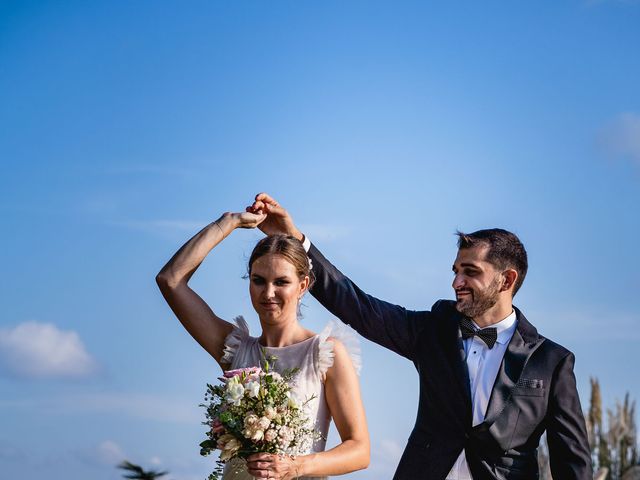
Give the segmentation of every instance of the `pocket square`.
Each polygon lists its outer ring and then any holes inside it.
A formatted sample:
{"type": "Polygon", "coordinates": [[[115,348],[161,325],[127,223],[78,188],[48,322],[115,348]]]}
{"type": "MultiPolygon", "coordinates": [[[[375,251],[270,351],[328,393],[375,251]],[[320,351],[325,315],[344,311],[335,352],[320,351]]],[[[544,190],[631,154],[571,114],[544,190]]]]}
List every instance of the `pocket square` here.
{"type": "Polygon", "coordinates": [[[541,379],[536,379],[520,378],[516,384],[516,387],[533,388],[543,388],[543,380],[541,379]]]}

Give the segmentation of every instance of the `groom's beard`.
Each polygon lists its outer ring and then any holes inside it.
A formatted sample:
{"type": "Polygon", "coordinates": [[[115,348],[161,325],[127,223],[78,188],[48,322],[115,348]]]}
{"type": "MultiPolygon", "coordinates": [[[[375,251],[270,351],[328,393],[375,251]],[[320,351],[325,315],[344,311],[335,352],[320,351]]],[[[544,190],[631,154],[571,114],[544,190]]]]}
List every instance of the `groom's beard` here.
{"type": "Polygon", "coordinates": [[[472,319],[482,314],[494,306],[498,302],[500,289],[500,280],[499,276],[498,275],[484,291],[473,291],[471,300],[468,299],[458,300],[456,304],[456,309],[465,316],[472,319]]]}

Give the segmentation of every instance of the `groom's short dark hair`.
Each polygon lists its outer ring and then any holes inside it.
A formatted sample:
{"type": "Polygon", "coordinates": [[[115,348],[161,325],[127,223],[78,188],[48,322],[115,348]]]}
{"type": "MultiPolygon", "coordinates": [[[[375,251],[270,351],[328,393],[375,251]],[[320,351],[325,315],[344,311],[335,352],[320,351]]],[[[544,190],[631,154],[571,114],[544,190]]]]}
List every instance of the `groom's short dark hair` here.
{"type": "Polygon", "coordinates": [[[468,234],[458,231],[458,249],[471,248],[480,245],[486,245],[488,248],[486,260],[495,266],[500,269],[512,268],[517,271],[518,276],[514,286],[513,295],[515,295],[521,286],[527,273],[528,266],[527,253],[522,243],[516,235],[503,229],[495,228],[481,230],[468,234]]]}

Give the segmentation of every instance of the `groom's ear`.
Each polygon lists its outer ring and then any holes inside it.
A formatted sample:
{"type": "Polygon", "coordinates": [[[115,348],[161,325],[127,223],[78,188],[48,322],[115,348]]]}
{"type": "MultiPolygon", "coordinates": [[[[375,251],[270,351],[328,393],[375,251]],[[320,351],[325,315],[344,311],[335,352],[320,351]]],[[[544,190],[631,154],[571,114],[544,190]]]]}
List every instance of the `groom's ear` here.
{"type": "MultiPolygon", "coordinates": [[[[503,284],[500,291],[507,291],[512,290],[518,277],[518,272],[514,269],[507,269],[502,273],[503,279],[503,284]]],[[[513,297],[513,291],[512,294],[513,297]]]]}

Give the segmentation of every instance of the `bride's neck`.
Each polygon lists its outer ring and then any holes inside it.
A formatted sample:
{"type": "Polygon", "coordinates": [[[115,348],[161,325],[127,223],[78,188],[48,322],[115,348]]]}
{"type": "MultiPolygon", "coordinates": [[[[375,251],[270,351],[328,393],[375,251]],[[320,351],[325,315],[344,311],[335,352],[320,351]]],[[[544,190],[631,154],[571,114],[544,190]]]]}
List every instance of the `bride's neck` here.
{"type": "Polygon", "coordinates": [[[299,324],[296,318],[292,321],[289,321],[282,324],[270,324],[262,321],[262,334],[259,339],[259,343],[264,346],[271,347],[282,347],[291,345],[302,341],[309,338],[309,332],[301,326],[299,324]]]}

